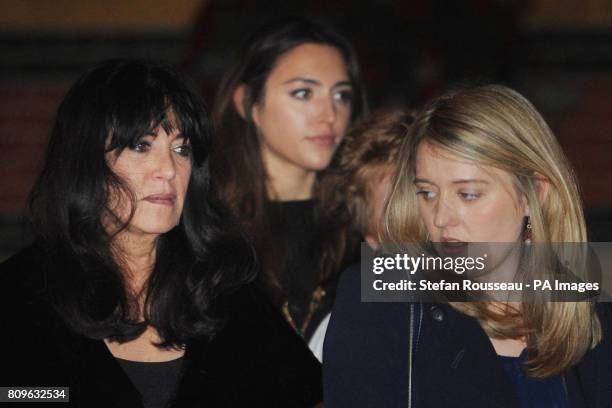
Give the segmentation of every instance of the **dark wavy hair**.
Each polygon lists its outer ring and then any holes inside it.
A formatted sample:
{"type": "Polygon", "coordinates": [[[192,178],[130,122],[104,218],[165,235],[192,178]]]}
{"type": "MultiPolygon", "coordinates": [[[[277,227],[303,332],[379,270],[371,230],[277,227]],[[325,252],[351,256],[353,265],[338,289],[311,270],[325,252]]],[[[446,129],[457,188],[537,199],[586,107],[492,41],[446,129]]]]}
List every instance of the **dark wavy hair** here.
{"type": "Polygon", "coordinates": [[[168,66],[148,61],[112,60],[103,63],[83,75],[71,88],[60,105],[51,135],[44,167],[32,191],[29,204],[37,243],[45,249],[49,262],[47,266],[51,302],[70,327],[88,337],[98,339],[107,338],[122,342],[137,338],[149,324],[157,329],[162,339],[161,347],[181,347],[195,339],[212,338],[223,323],[222,295],[230,292],[253,279],[255,272],[254,252],[244,237],[229,224],[212,186],[209,165],[211,134],[204,102],[193,86],[168,66]],[[102,225],[103,213],[108,212],[109,192],[118,189],[133,199],[133,193],[109,168],[104,155],[110,151],[133,147],[140,138],[161,125],[166,129],[176,126],[192,147],[192,171],[179,225],[157,239],[156,262],[146,286],[143,323],[138,321],[136,301],[128,291],[121,265],[121,257],[112,246],[113,238],[102,225]]]}
{"type": "MultiPolygon", "coordinates": [[[[364,88],[355,54],[349,42],[332,27],[324,23],[304,18],[290,17],[263,25],[247,39],[239,51],[237,60],[223,78],[218,89],[213,112],[213,121],[215,125],[215,154],[213,160],[213,172],[219,183],[222,198],[246,230],[253,238],[258,248],[264,271],[263,279],[273,286],[278,286],[278,274],[282,255],[270,251],[271,246],[270,226],[266,216],[266,204],[267,200],[266,181],[268,177],[262,159],[257,129],[252,117],[252,107],[263,99],[266,80],[281,56],[298,46],[307,43],[312,43],[332,46],[340,52],[346,64],[348,77],[353,89],[354,98],[351,107],[351,122],[361,117],[367,108],[364,88]],[[240,85],[245,85],[243,104],[244,117],[234,107],[233,94],[240,85]]],[[[325,231],[319,231],[321,246],[320,279],[325,281],[343,262],[346,250],[344,238],[336,235],[333,221],[320,217],[318,225],[325,227],[325,231]]]]}

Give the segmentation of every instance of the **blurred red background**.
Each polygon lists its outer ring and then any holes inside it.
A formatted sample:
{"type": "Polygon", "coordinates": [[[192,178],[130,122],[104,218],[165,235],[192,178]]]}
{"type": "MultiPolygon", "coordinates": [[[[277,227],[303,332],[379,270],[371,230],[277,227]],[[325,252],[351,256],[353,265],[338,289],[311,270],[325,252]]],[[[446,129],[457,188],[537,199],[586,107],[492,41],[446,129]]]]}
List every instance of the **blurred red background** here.
{"type": "Polygon", "coordinates": [[[243,36],[265,20],[288,14],[307,14],[333,22],[353,41],[364,69],[371,107],[415,106],[456,82],[501,82],[517,88],[532,100],[551,125],[576,169],[582,185],[592,239],[612,241],[612,64],[612,3],[608,0],[534,1],[468,0],[450,2],[439,0],[353,2],[349,1],[211,0],[184,0],[177,2],[154,0],[111,1],[107,0],[3,0],[0,18],[0,171],[0,258],[11,254],[30,240],[25,207],[28,193],[40,168],[48,135],[57,106],[70,84],[80,73],[100,60],[117,57],[142,57],[168,60],[195,78],[210,105],[215,85],[243,36]]]}

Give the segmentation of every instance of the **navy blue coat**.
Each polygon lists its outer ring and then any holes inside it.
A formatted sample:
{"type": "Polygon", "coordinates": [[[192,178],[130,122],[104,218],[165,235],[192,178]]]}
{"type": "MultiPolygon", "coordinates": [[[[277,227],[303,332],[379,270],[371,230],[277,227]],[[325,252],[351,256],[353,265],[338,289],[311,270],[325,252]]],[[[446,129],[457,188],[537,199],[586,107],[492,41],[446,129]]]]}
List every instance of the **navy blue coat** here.
{"type": "MultiPolygon", "coordinates": [[[[361,303],[360,298],[360,271],[357,265],[349,269],[343,275],[338,286],[336,300],[325,341],[324,352],[324,400],[326,408],[343,407],[406,407],[421,408],[468,407],[507,408],[519,406],[518,398],[489,339],[476,320],[461,313],[444,304],[386,303],[361,303]],[[413,349],[411,374],[409,370],[411,344],[413,349]]],[[[612,309],[609,304],[600,304],[598,311],[604,330],[604,340],[586,355],[578,366],[571,368],[564,376],[571,407],[590,408],[612,407],[612,309]]]]}

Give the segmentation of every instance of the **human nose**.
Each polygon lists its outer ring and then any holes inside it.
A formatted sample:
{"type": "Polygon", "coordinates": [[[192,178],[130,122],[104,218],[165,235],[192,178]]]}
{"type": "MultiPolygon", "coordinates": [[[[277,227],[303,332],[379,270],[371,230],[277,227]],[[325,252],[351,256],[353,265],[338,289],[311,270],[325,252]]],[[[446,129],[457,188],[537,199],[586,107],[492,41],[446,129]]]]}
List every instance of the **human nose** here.
{"type": "Polygon", "coordinates": [[[176,163],[173,157],[170,149],[167,151],[161,152],[156,159],[154,177],[167,180],[172,180],[176,175],[176,163]]]}
{"type": "Polygon", "coordinates": [[[320,113],[321,120],[332,125],[335,121],[337,116],[337,108],[334,102],[333,98],[323,98],[325,99],[321,102],[320,113]]]}
{"type": "Polygon", "coordinates": [[[444,198],[439,199],[434,207],[433,222],[434,226],[442,229],[447,227],[456,225],[457,221],[457,215],[455,210],[451,204],[444,198]]]}

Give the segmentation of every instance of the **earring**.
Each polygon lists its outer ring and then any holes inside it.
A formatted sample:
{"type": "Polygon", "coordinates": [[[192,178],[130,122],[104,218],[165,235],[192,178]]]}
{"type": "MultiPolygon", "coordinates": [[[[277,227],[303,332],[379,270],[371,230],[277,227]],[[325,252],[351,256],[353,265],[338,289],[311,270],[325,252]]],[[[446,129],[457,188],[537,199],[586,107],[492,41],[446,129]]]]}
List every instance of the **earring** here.
{"type": "Polygon", "coordinates": [[[527,215],[526,220],[524,235],[524,243],[527,245],[531,245],[533,236],[532,235],[532,226],[529,215],[528,217],[527,215]]]}

